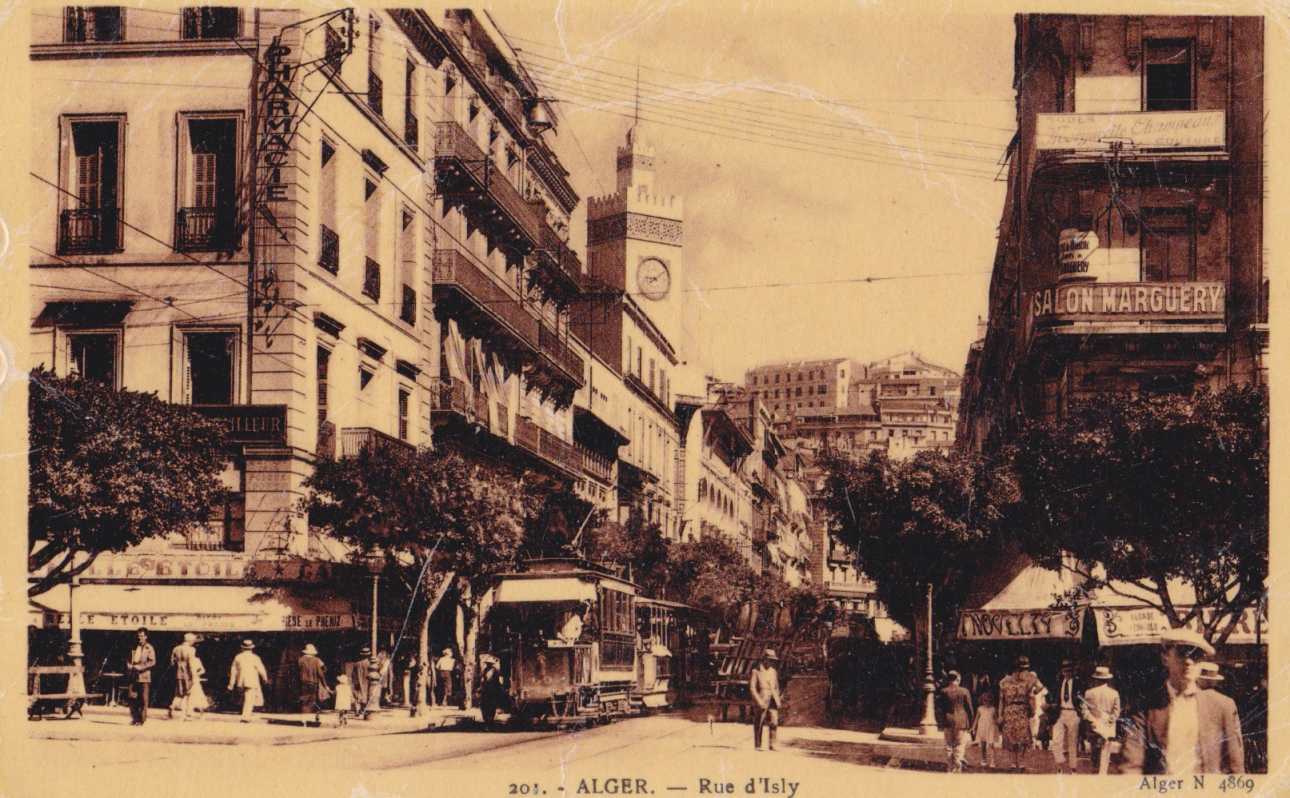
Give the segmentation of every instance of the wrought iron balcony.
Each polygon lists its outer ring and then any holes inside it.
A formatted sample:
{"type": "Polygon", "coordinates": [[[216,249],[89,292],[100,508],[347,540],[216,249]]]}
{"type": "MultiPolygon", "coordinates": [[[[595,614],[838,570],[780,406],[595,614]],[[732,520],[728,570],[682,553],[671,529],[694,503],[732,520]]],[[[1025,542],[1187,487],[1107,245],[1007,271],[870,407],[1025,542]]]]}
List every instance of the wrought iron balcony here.
{"type": "Polygon", "coordinates": [[[562,440],[552,433],[540,427],[529,418],[518,417],[515,434],[515,443],[548,464],[570,475],[577,475],[581,469],[581,457],[573,445],[562,440]]]}
{"type": "Polygon", "coordinates": [[[320,244],[319,265],[333,274],[337,274],[339,270],[339,259],[340,243],[338,234],[325,225],[320,225],[320,244]]]}
{"type": "Polygon", "coordinates": [[[493,223],[496,229],[508,238],[512,247],[526,254],[539,244],[543,221],[510,181],[496,166],[468,132],[455,122],[443,122],[436,125],[436,177],[441,191],[451,199],[467,202],[476,207],[483,221],[493,223]]]}
{"type": "Polygon", "coordinates": [[[82,208],[62,211],[60,218],[58,249],[60,254],[96,254],[116,252],[121,249],[122,222],[118,208],[82,208]]]}
{"type": "Polygon", "coordinates": [[[183,252],[204,251],[223,251],[236,249],[234,217],[232,208],[206,207],[179,208],[176,217],[176,249],[183,252]]]}
{"type": "Polygon", "coordinates": [[[521,301],[463,253],[454,249],[437,250],[434,259],[434,290],[436,305],[459,320],[469,323],[474,331],[484,334],[492,333],[496,342],[505,343],[509,340],[512,348],[531,354],[537,350],[539,341],[539,323],[535,315],[524,306],[521,301]],[[453,306],[441,305],[440,300],[457,300],[453,306]]]}
{"type": "MultiPolygon", "coordinates": [[[[489,426],[488,398],[483,390],[467,391],[468,385],[462,381],[449,377],[438,381],[434,387],[432,395],[432,408],[435,413],[447,413],[457,415],[472,423],[477,423],[485,426],[489,426]]],[[[506,422],[501,421],[498,426],[501,434],[505,435],[506,422]]]]}
{"type": "Polygon", "coordinates": [[[373,428],[365,427],[351,427],[340,429],[340,454],[341,458],[355,457],[365,448],[373,448],[379,452],[391,449],[397,449],[410,453],[415,452],[415,447],[407,442],[373,428]]]}
{"type": "Polygon", "coordinates": [[[584,383],[584,364],[582,358],[570,349],[568,345],[552,330],[544,324],[539,323],[539,349],[544,358],[555,365],[570,380],[580,386],[584,383]]]}

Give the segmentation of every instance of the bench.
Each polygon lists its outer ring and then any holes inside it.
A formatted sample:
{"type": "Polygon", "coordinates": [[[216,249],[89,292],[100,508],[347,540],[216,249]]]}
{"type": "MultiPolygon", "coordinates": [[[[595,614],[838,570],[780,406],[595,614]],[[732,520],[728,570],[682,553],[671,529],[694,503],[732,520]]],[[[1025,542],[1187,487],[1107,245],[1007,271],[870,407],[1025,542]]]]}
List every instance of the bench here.
{"type": "Polygon", "coordinates": [[[83,685],[83,668],[79,666],[33,666],[28,669],[28,719],[43,719],[46,710],[51,710],[61,701],[65,719],[70,719],[73,714],[81,718],[84,703],[91,698],[102,698],[103,694],[68,691],[74,676],[80,676],[83,685]],[[63,690],[59,692],[42,692],[42,679],[49,676],[64,676],[67,680],[63,690]]]}

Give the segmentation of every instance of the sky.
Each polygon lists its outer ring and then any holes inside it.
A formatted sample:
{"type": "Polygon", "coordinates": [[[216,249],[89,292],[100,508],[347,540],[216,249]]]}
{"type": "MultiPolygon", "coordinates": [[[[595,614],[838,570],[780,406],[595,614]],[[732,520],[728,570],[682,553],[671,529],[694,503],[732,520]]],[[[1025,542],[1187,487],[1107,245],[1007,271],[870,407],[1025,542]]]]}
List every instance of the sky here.
{"type": "Polygon", "coordinates": [[[1001,160],[1016,124],[1011,84],[1014,30],[1011,13],[966,13],[911,3],[789,3],[663,0],[504,0],[483,5],[557,107],[560,123],[553,144],[584,201],[575,213],[573,245],[585,254],[585,199],[613,191],[615,152],[635,114],[638,63],[641,133],[657,149],[656,186],[685,200],[684,288],[689,292],[683,357],[721,379],[742,381],[745,368],[771,361],[841,356],[872,360],[911,350],[959,372],[986,308],[987,290],[1004,190],[1001,160]]]}

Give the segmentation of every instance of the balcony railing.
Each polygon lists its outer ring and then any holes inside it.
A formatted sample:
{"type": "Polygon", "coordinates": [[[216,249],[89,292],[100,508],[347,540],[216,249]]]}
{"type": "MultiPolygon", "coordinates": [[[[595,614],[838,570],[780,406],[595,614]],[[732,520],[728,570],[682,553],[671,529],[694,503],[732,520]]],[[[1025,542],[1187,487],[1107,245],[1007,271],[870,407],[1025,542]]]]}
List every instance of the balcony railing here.
{"type": "Polygon", "coordinates": [[[603,482],[610,482],[612,475],[612,462],[606,457],[581,444],[577,444],[576,448],[581,458],[581,467],[585,473],[603,482]]]}
{"type": "Polygon", "coordinates": [[[444,289],[451,287],[469,299],[479,314],[531,350],[538,349],[539,323],[536,317],[526,309],[520,301],[460,251],[453,249],[436,250],[434,261],[434,279],[436,296],[444,289]]]}
{"type": "MultiPolygon", "coordinates": [[[[461,416],[469,421],[485,425],[489,425],[488,396],[483,390],[468,391],[465,382],[449,377],[438,381],[433,390],[432,399],[433,411],[453,413],[461,416]]],[[[506,434],[506,420],[500,420],[498,426],[501,436],[506,434]]],[[[504,415],[504,411],[499,410],[499,415],[504,415]]]]}
{"type": "Polygon", "coordinates": [[[554,363],[570,378],[579,385],[583,384],[584,379],[583,372],[584,364],[582,358],[571,350],[565,342],[561,340],[556,333],[544,324],[539,323],[539,348],[544,357],[554,363]]]}
{"type": "Polygon", "coordinates": [[[436,170],[437,178],[446,185],[448,194],[459,194],[463,180],[472,194],[481,198],[487,197],[495,207],[505,215],[514,229],[526,240],[529,247],[538,246],[540,239],[540,231],[544,223],[507,177],[487,156],[467,131],[455,122],[443,122],[436,125],[436,160],[441,168],[436,170]]]}
{"type": "Polygon", "coordinates": [[[122,226],[119,210],[115,208],[81,208],[61,212],[58,248],[60,254],[86,254],[115,252],[120,250],[122,226]]]}
{"type": "Polygon", "coordinates": [[[320,225],[320,243],[319,266],[333,274],[337,274],[339,270],[339,259],[340,243],[338,234],[325,225],[320,225]]]}
{"type": "Polygon", "coordinates": [[[367,98],[369,107],[372,111],[378,115],[383,115],[383,83],[380,77],[374,72],[369,72],[368,80],[369,84],[368,94],[367,98]]]}
{"type": "MultiPolygon", "coordinates": [[[[551,226],[543,221],[540,231],[539,246],[543,254],[551,263],[555,264],[562,273],[576,284],[581,281],[582,267],[579,257],[551,226]]],[[[545,204],[540,200],[531,200],[531,204],[540,217],[545,204]]]]}
{"type": "Polygon", "coordinates": [[[179,208],[176,219],[176,250],[188,252],[197,251],[230,250],[236,247],[232,208],[194,207],[195,208],[179,208]]]}
{"type": "Polygon", "coordinates": [[[345,458],[357,456],[362,449],[369,447],[373,448],[379,452],[389,449],[400,449],[410,453],[415,451],[415,447],[407,442],[373,428],[365,427],[341,428],[340,435],[340,457],[345,458]]]}
{"type": "Polygon", "coordinates": [[[581,469],[582,459],[573,445],[561,439],[543,428],[540,432],[540,454],[549,461],[558,465],[571,472],[576,473],[581,469]]]}
{"type": "Polygon", "coordinates": [[[535,454],[540,454],[541,440],[541,428],[528,418],[520,416],[517,420],[515,435],[515,443],[535,454]]]}
{"type": "Polygon", "coordinates": [[[70,43],[103,42],[123,41],[122,9],[118,7],[66,7],[64,11],[65,15],[64,41],[70,43]]]}

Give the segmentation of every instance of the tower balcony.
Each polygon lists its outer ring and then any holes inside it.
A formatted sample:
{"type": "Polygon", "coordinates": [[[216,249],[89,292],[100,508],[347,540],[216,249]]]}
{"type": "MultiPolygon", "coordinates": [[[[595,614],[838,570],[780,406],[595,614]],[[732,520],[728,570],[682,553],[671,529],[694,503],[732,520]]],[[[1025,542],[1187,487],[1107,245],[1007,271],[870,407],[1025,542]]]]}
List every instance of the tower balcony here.
{"type": "Polygon", "coordinates": [[[462,205],[488,231],[507,247],[522,254],[527,254],[538,246],[544,222],[503,172],[499,170],[470,134],[455,122],[441,122],[436,125],[435,176],[438,189],[450,202],[462,205]]]}

